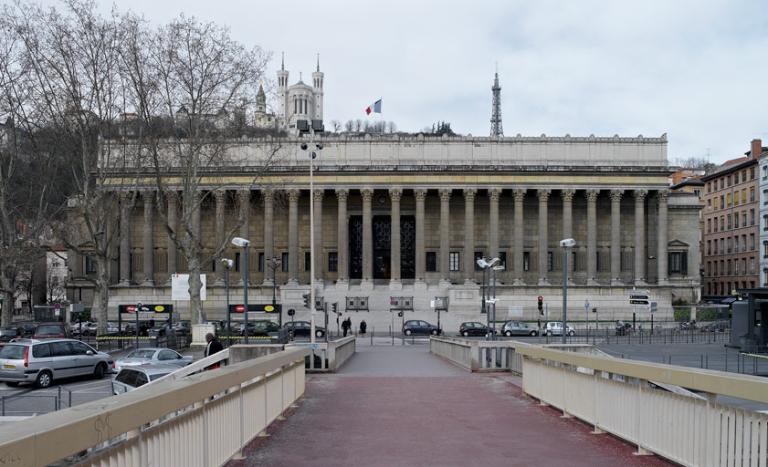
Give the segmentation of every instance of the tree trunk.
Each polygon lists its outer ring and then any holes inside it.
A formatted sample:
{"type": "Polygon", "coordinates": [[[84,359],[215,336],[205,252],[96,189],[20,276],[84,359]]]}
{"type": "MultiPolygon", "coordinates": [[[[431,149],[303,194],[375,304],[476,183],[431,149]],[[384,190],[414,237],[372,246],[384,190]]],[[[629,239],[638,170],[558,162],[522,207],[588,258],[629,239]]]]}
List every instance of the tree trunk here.
{"type": "Polygon", "coordinates": [[[14,307],[14,303],[13,294],[6,292],[0,292],[0,297],[2,300],[2,310],[0,314],[0,324],[4,327],[12,325],[12,315],[14,307]]]}
{"type": "Polygon", "coordinates": [[[96,286],[94,292],[94,298],[91,313],[92,317],[95,317],[97,321],[97,335],[105,335],[107,331],[109,291],[109,276],[108,259],[101,257],[95,257],[97,268],[96,286]]]}
{"type": "Polygon", "coordinates": [[[202,283],[200,275],[201,273],[201,267],[199,258],[195,257],[189,259],[188,263],[189,271],[189,283],[190,305],[190,317],[193,324],[199,324],[203,322],[203,316],[201,294],[202,283]]]}

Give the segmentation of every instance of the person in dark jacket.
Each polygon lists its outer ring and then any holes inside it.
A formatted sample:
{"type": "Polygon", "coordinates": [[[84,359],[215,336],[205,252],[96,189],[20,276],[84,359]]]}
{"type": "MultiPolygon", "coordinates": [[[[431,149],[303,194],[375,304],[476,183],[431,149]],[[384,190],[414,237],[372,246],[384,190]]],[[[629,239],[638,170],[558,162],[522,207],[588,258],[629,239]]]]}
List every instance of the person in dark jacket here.
{"type": "MultiPolygon", "coordinates": [[[[216,336],[212,333],[208,333],[206,336],[207,345],[205,351],[205,357],[213,355],[223,350],[223,346],[216,336]]],[[[215,369],[220,367],[220,363],[216,363],[206,368],[209,369],[215,369]]]]}
{"type": "Polygon", "coordinates": [[[367,330],[367,324],[364,320],[362,320],[359,326],[360,330],[360,334],[365,335],[367,330]]]}
{"type": "Polygon", "coordinates": [[[343,336],[346,337],[350,327],[351,322],[350,324],[349,318],[346,318],[341,324],[343,332],[343,336]]]}

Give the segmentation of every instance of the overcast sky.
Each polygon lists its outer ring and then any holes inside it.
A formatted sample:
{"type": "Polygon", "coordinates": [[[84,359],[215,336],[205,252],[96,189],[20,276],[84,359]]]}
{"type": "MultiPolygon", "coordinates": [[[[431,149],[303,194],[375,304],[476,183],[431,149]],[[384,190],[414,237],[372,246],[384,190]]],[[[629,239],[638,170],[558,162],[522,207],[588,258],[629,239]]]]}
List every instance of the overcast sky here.
{"type": "Polygon", "coordinates": [[[557,1],[432,1],[398,0],[356,1],[116,0],[119,10],[131,9],[154,21],[163,23],[181,12],[229,26],[235,39],[274,52],[268,77],[273,78],[284,50],[292,84],[302,71],[307,83],[318,52],[325,77],[325,121],[365,118],[364,108],[380,97],[383,101],[383,119],[394,121],[400,130],[419,130],[439,120],[449,121],[458,133],[487,136],[490,128],[491,88],[496,61],[502,86],[502,115],[505,135],[546,135],[653,136],[668,133],[670,161],[689,156],[707,157],[717,163],[748,151],[751,138],[761,138],[768,144],[766,81],[768,74],[768,5],[765,0],[557,1]]]}

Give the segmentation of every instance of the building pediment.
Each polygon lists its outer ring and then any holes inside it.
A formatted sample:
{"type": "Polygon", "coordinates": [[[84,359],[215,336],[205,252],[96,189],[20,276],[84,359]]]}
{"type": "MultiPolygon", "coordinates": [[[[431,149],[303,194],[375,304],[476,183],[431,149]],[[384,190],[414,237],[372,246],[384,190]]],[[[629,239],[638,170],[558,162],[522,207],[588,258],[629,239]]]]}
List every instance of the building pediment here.
{"type": "Polygon", "coordinates": [[[691,245],[680,240],[675,239],[669,242],[668,243],[668,248],[673,249],[671,248],[680,249],[687,248],[691,245]]]}

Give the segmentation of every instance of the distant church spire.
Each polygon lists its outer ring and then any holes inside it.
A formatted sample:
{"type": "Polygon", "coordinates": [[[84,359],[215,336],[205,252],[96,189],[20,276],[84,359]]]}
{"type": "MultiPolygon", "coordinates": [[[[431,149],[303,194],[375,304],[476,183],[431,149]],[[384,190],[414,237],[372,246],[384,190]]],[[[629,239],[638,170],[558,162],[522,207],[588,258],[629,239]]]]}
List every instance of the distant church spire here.
{"type": "Polygon", "coordinates": [[[320,69],[319,56],[321,54],[317,53],[317,61],[316,72],[320,72],[320,69]]]}
{"type": "Polygon", "coordinates": [[[490,136],[495,137],[500,137],[504,135],[503,132],[501,110],[501,103],[500,98],[501,88],[499,84],[498,71],[498,66],[495,75],[494,83],[492,87],[492,106],[491,125],[490,136]]]}
{"type": "Polygon", "coordinates": [[[281,55],[281,71],[283,71],[285,70],[284,65],[284,52],[282,52],[281,55]]]}

